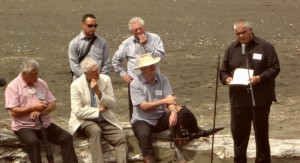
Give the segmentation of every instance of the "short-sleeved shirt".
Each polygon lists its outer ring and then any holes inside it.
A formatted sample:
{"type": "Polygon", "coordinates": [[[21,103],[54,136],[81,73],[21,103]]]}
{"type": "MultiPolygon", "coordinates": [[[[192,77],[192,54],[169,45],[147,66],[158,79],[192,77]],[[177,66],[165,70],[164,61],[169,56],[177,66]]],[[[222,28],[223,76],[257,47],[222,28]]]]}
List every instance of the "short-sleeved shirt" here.
{"type": "MultiPolygon", "coordinates": [[[[31,106],[37,102],[41,100],[50,103],[55,101],[56,100],[49,90],[47,85],[46,82],[39,78],[37,82],[32,85],[28,85],[22,78],[20,73],[19,76],[9,83],[5,91],[5,108],[9,110],[15,107],[22,107],[31,106]]],[[[22,128],[40,129],[41,127],[40,121],[38,120],[33,121],[30,117],[28,112],[28,114],[24,114],[23,116],[13,117],[12,115],[12,120],[11,127],[12,125],[12,130],[16,131],[22,128]]],[[[44,127],[48,127],[51,123],[51,119],[50,119],[49,115],[43,115],[42,118],[43,123],[44,127]]]]}
{"type": "Polygon", "coordinates": [[[139,105],[142,103],[147,102],[151,102],[159,100],[164,98],[169,95],[173,94],[171,86],[167,77],[162,74],[160,74],[156,73],[154,81],[152,84],[148,83],[145,79],[142,74],[138,76],[130,83],[130,90],[133,106],[133,113],[131,121],[132,125],[135,121],[139,120],[143,120],[154,126],[156,125],[158,120],[162,115],[166,113],[166,109],[167,109],[166,105],[163,105],[151,111],[147,111],[147,112],[140,109],[139,105]]]}

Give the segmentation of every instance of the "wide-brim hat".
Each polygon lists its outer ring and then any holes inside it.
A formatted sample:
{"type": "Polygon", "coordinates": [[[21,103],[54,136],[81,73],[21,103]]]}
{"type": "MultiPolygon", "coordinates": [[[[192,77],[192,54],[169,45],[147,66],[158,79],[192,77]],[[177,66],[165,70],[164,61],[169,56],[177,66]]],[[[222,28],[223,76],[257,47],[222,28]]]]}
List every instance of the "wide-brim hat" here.
{"type": "Polygon", "coordinates": [[[137,62],[137,66],[133,68],[135,69],[138,69],[152,65],[153,65],[159,62],[161,59],[162,58],[158,57],[153,58],[151,54],[147,53],[145,54],[143,54],[138,57],[137,62]]]}

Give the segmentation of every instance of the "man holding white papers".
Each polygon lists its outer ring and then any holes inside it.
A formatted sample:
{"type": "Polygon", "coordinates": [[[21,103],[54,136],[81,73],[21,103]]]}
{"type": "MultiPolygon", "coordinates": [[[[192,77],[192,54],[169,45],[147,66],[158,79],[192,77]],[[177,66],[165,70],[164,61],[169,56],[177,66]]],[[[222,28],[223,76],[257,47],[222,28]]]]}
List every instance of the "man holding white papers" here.
{"type": "Polygon", "coordinates": [[[270,155],[269,134],[269,124],[268,120],[272,101],[276,101],[275,92],[275,79],[280,71],[280,66],[277,54],[272,44],[254,35],[253,30],[249,22],[245,20],[238,20],[234,25],[234,30],[237,40],[234,42],[226,49],[219,77],[222,83],[229,85],[229,91],[231,110],[231,128],[234,144],[234,163],[247,163],[247,149],[249,138],[251,131],[251,122],[253,122],[253,127],[255,132],[256,148],[256,163],[270,163],[271,161],[270,155]],[[241,79],[243,78],[250,81],[245,83],[241,79]],[[253,100],[251,94],[253,92],[253,100]],[[255,102],[253,106],[253,101],[254,99],[255,102]]]}

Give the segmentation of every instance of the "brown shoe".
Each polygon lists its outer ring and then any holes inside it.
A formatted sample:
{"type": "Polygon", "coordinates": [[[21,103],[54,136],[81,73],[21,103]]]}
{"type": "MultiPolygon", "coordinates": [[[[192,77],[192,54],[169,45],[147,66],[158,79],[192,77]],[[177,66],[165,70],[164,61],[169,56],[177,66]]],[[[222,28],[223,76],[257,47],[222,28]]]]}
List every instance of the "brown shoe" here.
{"type": "Polygon", "coordinates": [[[152,156],[148,156],[144,158],[144,163],[156,163],[156,161],[154,157],[152,156]]]}

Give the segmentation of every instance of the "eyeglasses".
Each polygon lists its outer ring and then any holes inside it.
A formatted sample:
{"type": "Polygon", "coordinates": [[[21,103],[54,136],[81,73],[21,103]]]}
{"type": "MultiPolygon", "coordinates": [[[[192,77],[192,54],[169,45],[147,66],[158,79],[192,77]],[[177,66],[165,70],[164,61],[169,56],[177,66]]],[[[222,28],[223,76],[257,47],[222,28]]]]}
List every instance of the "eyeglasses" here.
{"type": "Polygon", "coordinates": [[[97,28],[98,24],[87,24],[85,25],[89,28],[93,28],[91,27],[97,28]]]}

